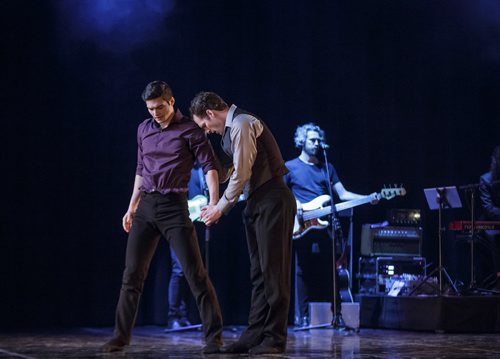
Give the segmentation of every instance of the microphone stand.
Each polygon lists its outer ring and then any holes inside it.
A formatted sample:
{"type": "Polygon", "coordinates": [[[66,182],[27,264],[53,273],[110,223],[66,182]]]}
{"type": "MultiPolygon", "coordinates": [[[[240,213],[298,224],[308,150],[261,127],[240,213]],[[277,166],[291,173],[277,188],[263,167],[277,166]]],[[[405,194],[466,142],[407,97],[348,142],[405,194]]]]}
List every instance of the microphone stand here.
{"type": "Polygon", "coordinates": [[[330,216],[330,221],[332,241],[332,266],[333,282],[332,280],[333,288],[333,302],[331,327],[334,329],[345,329],[345,324],[341,314],[340,305],[337,294],[338,291],[336,257],[337,257],[336,250],[336,245],[337,241],[335,227],[335,206],[333,198],[333,194],[332,185],[330,181],[330,173],[328,164],[329,164],[326,150],[330,147],[325,144],[321,143],[321,147],[323,151],[324,160],[325,166],[325,172],[330,198],[331,211],[330,216]]]}
{"type": "Polygon", "coordinates": [[[336,243],[335,218],[335,205],[333,199],[333,192],[330,180],[330,172],[328,166],[328,160],[326,150],[330,147],[326,144],[322,143],[320,145],[322,149],[326,168],[325,172],[330,198],[331,213],[330,214],[330,222],[332,237],[332,257],[333,263],[332,267],[333,281],[333,296],[332,321],[329,323],[315,325],[294,329],[294,331],[300,331],[312,329],[329,328],[340,330],[356,330],[346,326],[339,309],[340,306],[338,302],[339,298],[337,295],[338,290],[336,260],[336,243]]]}

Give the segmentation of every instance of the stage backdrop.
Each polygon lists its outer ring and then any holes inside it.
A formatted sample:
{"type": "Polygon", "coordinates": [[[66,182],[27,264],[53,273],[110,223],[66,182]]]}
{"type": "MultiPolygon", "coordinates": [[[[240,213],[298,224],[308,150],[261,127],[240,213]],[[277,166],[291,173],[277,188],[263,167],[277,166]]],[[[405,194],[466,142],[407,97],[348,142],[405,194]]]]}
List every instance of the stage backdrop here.
{"type": "MultiPolygon", "coordinates": [[[[160,78],[172,85],[179,109],[187,113],[190,100],[199,90],[215,90],[229,102],[260,115],[274,132],[286,160],[299,155],[292,142],[296,125],[313,121],[326,129],[329,155],[347,189],[368,194],[386,184],[405,184],[407,197],[355,209],[355,257],[359,251],[359,225],[385,220],[388,208],[421,208],[425,220],[424,253],[429,262],[436,262],[436,213],[427,211],[422,188],[473,183],[488,169],[490,152],[500,141],[500,21],[500,4],[494,0],[439,2],[428,0],[386,1],[239,1],[102,1],[78,0],[27,1],[7,0],[1,4],[2,48],[2,180],[3,185],[0,251],[1,328],[37,326],[112,325],[124,261],[126,237],[120,225],[130,197],[135,171],[137,125],[149,115],[139,96],[146,83],[160,78]]],[[[211,274],[220,299],[226,324],[244,324],[249,305],[248,263],[239,207],[213,230],[211,274]]],[[[164,324],[166,319],[167,246],[163,242],[153,264],[144,295],[139,323],[164,324]]],[[[468,216],[468,210],[449,212],[447,219],[468,216]]]]}

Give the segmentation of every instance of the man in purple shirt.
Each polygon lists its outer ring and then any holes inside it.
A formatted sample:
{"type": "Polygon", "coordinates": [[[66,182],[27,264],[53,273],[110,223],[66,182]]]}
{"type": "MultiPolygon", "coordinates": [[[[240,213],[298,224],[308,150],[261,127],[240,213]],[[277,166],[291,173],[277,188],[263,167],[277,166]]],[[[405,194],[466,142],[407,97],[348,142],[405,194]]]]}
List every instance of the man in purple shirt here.
{"type": "Polygon", "coordinates": [[[105,352],[119,351],[129,344],[143,287],[151,260],[161,236],[167,239],[177,255],[191,290],[196,300],[202,321],[206,344],[202,352],[206,354],[218,352],[221,345],[222,321],[220,308],[214,288],[203,264],[194,227],[188,215],[187,197],[188,183],[195,158],[198,160],[206,176],[210,198],[210,204],[216,204],[218,200],[218,173],[216,169],[214,154],[205,134],[197,125],[174,108],[175,99],[169,86],[163,81],[154,81],[147,85],[142,96],[152,117],[139,124],[137,135],[138,153],[136,175],[129,207],[123,218],[123,228],[129,234],[127,244],[125,266],[120,294],[116,312],[114,335],[101,349],[105,352]]]}

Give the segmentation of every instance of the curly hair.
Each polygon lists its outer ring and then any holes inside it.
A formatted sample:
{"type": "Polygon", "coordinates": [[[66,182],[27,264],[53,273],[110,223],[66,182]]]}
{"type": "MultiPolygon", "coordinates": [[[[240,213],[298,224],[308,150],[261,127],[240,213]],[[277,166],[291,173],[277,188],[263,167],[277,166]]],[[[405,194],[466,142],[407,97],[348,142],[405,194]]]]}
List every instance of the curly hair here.
{"type": "Polygon", "coordinates": [[[320,139],[321,143],[325,141],[325,133],[320,127],[313,123],[308,123],[297,127],[294,138],[296,148],[303,148],[304,144],[307,139],[307,134],[309,131],[313,131],[318,132],[320,139]]]}

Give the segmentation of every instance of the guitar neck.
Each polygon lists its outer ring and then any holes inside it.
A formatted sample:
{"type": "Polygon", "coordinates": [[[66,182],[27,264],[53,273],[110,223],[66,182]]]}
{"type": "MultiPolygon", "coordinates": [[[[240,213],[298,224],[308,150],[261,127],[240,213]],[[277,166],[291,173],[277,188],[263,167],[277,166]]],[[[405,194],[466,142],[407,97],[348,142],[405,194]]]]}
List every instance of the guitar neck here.
{"type": "Polygon", "coordinates": [[[373,199],[370,195],[365,197],[353,200],[342,202],[335,205],[335,208],[336,212],[337,212],[355,207],[363,204],[370,203],[373,199]]]}
{"type": "MultiPolygon", "coordinates": [[[[366,196],[366,197],[348,201],[342,202],[335,205],[335,211],[337,212],[358,206],[364,204],[369,203],[373,200],[371,196],[366,196]]],[[[328,206],[314,210],[308,211],[303,214],[303,219],[308,220],[316,218],[320,218],[329,214],[331,214],[331,206],[328,206]]]]}

